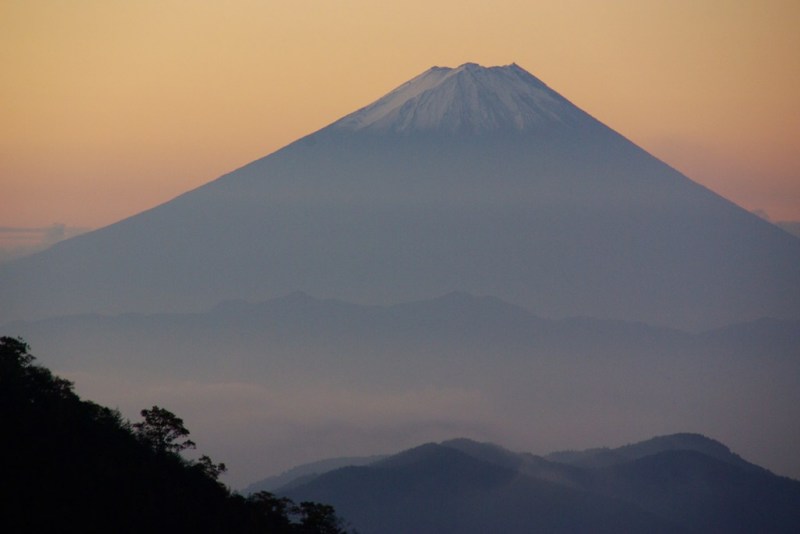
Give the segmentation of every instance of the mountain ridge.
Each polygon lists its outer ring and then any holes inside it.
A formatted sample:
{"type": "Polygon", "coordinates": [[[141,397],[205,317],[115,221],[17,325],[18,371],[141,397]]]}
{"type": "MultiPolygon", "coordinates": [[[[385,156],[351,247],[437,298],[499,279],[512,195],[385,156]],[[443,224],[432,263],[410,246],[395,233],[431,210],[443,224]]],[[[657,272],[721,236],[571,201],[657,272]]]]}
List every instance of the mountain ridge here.
{"type": "Polygon", "coordinates": [[[340,468],[288,487],[285,493],[292,498],[328,498],[360,532],[438,531],[481,532],[496,529],[506,532],[528,532],[541,529],[549,532],[622,531],[704,532],[715,529],[730,532],[792,532],[800,523],[800,481],[784,478],[742,460],[721,443],[699,434],[672,434],[609,450],[643,452],[605,466],[578,466],[549,461],[544,457],[512,452],[494,444],[460,438],[411,448],[366,466],[340,468]],[[469,511],[477,505],[484,515],[475,516],[469,511]],[[727,456],[713,453],[725,450],[727,456]]]}
{"type": "Polygon", "coordinates": [[[638,460],[642,458],[667,451],[686,450],[695,451],[747,470],[762,472],[768,471],[745,460],[735,454],[726,446],[720,442],[697,433],[677,433],[661,436],[657,436],[647,440],[614,448],[607,448],[589,449],[581,451],[559,451],[547,454],[543,457],[548,460],[571,465],[596,468],[601,467],[608,467],[619,464],[638,460]]]}

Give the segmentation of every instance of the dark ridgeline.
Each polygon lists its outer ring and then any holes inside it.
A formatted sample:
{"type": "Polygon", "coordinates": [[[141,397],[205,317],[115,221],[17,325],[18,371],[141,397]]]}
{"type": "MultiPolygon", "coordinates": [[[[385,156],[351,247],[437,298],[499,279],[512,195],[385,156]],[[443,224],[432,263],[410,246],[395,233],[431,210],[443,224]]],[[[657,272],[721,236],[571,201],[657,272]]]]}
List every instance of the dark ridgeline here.
{"type": "Polygon", "coordinates": [[[461,439],[423,445],[363,466],[344,467],[294,481],[276,492],[297,499],[313,499],[329,501],[362,534],[459,532],[463,534],[493,532],[515,533],[656,532],[685,533],[792,533],[800,531],[800,482],[773,474],[740,458],[720,443],[697,434],[678,434],[656,438],[622,448],[556,453],[544,457],[513,453],[498,446],[461,439]]]}
{"type": "Polygon", "coordinates": [[[232,493],[216,479],[224,468],[203,455],[198,461],[187,461],[177,453],[193,445],[181,420],[166,410],[157,407],[142,411],[146,421],[131,426],[115,411],[81,399],[73,392],[71,383],[34,364],[26,343],[4,336],[0,341],[0,419],[3,423],[3,436],[0,445],[2,476],[0,480],[0,532],[9,533],[75,532],[90,533],[183,533],[344,533],[331,506],[308,502],[298,504],[264,493],[246,499],[232,493]]]}
{"type": "Polygon", "coordinates": [[[517,65],[487,68],[468,63],[457,68],[432,68],[370,105],[282,149],[162,205],[105,228],[61,243],[49,250],[0,267],[0,321],[89,312],[176,311],[206,309],[225,299],[268,299],[300,289],[317,296],[380,304],[427,299],[455,290],[499,297],[547,317],[580,316],[633,320],[682,328],[702,329],[763,317],[800,320],[800,240],[683,176],[582,111],[517,65]]]}

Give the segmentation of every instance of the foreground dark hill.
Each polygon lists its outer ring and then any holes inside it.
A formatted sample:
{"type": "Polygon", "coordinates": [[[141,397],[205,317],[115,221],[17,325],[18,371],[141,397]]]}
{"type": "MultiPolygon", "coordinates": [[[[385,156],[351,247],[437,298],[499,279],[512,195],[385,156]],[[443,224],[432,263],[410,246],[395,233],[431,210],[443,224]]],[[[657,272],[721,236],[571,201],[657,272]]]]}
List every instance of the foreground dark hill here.
{"type": "MultiPolygon", "coordinates": [[[[417,447],[365,466],[336,469],[288,488],[283,492],[295,498],[330,499],[360,532],[463,532],[726,532],[731,533],[796,532],[800,525],[800,481],[779,477],[741,459],[720,443],[698,435],[682,434],[662,437],[618,449],[604,450],[617,460],[602,467],[577,466],[527,454],[516,454],[494,445],[462,439],[417,447]]],[[[576,456],[594,455],[589,450],[576,456]]]]}
{"type": "Polygon", "coordinates": [[[0,531],[7,533],[50,532],[117,533],[166,532],[227,533],[344,534],[338,519],[330,506],[304,502],[294,511],[294,503],[280,502],[270,495],[260,494],[246,499],[232,493],[216,479],[225,467],[204,456],[194,462],[184,459],[178,452],[193,447],[181,419],[158,406],[142,411],[145,421],[131,425],[115,411],[79,398],[72,390],[72,384],[36,364],[24,341],[0,336],[0,417],[3,422],[3,438],[0,442],[0,463],[3,473],[0,485],[0,531]]]}
{"type": "MultiPolygon", "coordinates": [[[[495,298],[453,293],[429,300],[386,306],[364,306],[297,293],[259,303],[227,302],[202,313],[103,316],[89,315],[5,324],[1,329],[35,341],[44,363],[75,380],[86,393],[131,415],[147,403],[160,402],[191,418],[216,457],[239,458],[261,472],[274,472],[336,452],[343,456],[368,455],[455,435],[475,435],[542,452],[572,444],[612,442],[685,429],[708,431],[772,470],[799,477],[800,393],[796,382],[800,369],[800,321],[761,320],[695,334],[636,323],[587,319],[549,320],[495,298]],[[262,449],[273,451],[269,458],[257,453],[262,449]]],[[[252,474],[233,464],[230,475],[240,484],[251,481],[252,474]]]]}
{"type": "Polygon", "coordinates": [[[296,290],[358,302],[385,303],[428,298],[454,290],[497,296],[547,316],[589,316],[624,319],[691,328],[703,328],[763,317],[800,318],[800,241],[689,180],[583,112],[518,66],[486,68],[468,64],[454,69],[433,68],[365,108],[270,155],[158,207],[121,222],[62,243],[45,252],[0,267],[0,320],[89,312],[172,311],[207,308],[226,298],[269,298],[296,290]]]}

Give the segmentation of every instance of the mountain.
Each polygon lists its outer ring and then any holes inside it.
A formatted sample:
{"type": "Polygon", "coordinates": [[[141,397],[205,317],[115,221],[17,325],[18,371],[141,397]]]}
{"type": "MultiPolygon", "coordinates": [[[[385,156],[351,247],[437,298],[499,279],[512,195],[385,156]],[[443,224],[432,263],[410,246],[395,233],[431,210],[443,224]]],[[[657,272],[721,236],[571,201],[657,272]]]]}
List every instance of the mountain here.
{"type": "Polygon", "coordinates": [[[528,477],[521,477],[513,470],[478,460],[458,450],[434,444],[427,444],[398,454],[371,466],[345,468],[328,473],[286,493],[292,498],[329,498],[345,519],[359,532],[367,533],[509,532],[675,532],[679,530],[668,522],[637,508],[615,500],[528,477]]]}
{"type": "Polygon", "coordinates": [[[366,465],[384,459],[385,455],[362,457],[345,457],[326,459],[297,466],[277,475],[260,480],[249,485],[241,492],[245,495],[249,495],[263,491],[274,492],[282,488],[286,489],[296,485],[302,484],[322,474],[344,467],[366,465]]]}
{"type": "Polygon", "coordinates": [[[779,477],[736,456],[720,443],[695,433],[660,437],[621,448],[604,450],[618,455],[619,462],[603,467],[566,464],[527,454],[514,453],[496,445],[461,439],[415,447],[366,466],[341,468],[292,485],[282,492],[296,499],[327,498],[359,532],[573,532],[794,532],[800,525],[800,481],[779,477]]]}
{"type": "Polygon", "coordinates": [[[267,299],[294,291],[364,303],[383,304],[425,299],[453,291],[496,296],[547,317],[582,316],[640,321],[682,328],[701,329],[765,317],[800,319],[800,241],[695,183],[586,114],[517,65],[486,68],[468,63],[457,68],[432,68],[377,101],[280,150],[157,207],[120,222],[60,243],[44,252],[0,266],[0,321],[80,313],[164,312],[203,310],[225,299],[267,299]]]}
{"type": "Polygon", "coordinates": [[[694,451],[747,470],[764,470],[745,461],[720,442],[698,434],[685,433],[657,437],[641,442],[613,449],[606,448],[592,449],[581,451],[562,451],[549,454],[544,458],[552,461],[585,467],[608,467],[642,459],[646,457],[670,451],[683,450],[694,451]]]}

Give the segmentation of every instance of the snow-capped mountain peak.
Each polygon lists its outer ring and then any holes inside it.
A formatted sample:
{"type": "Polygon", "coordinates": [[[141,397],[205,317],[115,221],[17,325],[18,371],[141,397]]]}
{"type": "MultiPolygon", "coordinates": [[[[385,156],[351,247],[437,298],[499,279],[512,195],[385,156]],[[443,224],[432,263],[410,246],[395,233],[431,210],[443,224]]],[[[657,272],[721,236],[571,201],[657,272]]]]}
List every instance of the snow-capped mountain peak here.
{"type": "Polygon", "coordinates": [[[342,130],[404,133],[420,132],[479,133],[505,131],[528,131],[554,122],[571,123],[586,119],[586,115],[539,80],[516,64],[494,67],[483,67],[474,63],[466,63],[456,68],[434,67],[400,86],[378,100],[334,123],[331,127],[342,130]]]}

